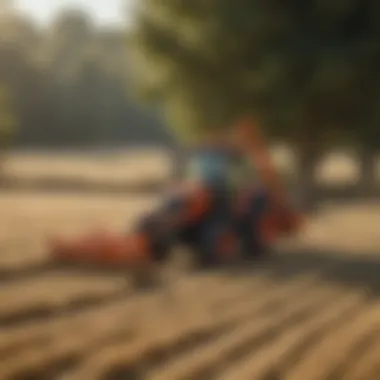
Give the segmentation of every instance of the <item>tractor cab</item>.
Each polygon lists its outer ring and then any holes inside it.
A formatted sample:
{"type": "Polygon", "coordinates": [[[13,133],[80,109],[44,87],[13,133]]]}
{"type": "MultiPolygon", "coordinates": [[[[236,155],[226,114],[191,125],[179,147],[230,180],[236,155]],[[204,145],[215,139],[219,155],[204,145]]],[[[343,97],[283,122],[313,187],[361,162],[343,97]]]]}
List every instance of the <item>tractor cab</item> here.
{"type": "Polygon", "coordinates": [[[235,195],[241,189],[252,183],[257,182],[257,177],[256,172],[251,164],[242,152],[238,150],[223,146],[214,146],[210,147],[206,146],[196,150],[191,153],[189,158],[185,176],[185,180],[195,183],[199,183],[211,189],[221,192],[225,191],[230,196],[235,195]]]}

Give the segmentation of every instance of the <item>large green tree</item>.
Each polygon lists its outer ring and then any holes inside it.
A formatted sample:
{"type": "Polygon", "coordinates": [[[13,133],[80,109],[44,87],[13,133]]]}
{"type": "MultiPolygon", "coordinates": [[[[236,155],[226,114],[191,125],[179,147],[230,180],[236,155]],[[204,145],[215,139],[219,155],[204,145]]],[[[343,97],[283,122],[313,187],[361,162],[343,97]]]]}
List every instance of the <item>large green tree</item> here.
{"type": "Polygon", "coordinates": [[[200,136],[212,128],[230,128],[242,117],[248,116],[260,124],[270,138],[291,142],[297,151],[305,188],[310,185],[314,165],[319,154],[327,147],[338,142],[355,141],[365,148],[380,137],[376,114],[380,97],[377,89],[380,77],[380,3],[375,0],[210,0],[140,0],[137,7],[135,28],[130,38],[136,61],[135,83],[145,100],[162,106],[170,124],[186,136],[200,136]]]}

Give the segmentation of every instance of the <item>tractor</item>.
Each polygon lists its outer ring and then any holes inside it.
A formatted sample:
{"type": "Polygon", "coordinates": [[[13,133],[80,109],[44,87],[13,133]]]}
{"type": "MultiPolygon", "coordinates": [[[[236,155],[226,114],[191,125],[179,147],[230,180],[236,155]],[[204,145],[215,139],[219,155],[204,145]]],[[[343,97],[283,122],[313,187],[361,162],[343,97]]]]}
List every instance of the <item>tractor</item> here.
{"type": "Polygon", "coordinates": [[[164,193],[158,207],[136,221],[132,231],[117,233],[94,231],[74,239],[56,238],[51,241],[50,250],[53,261],[68,264],[98,265],[105,267],[131,268],[148,266],[153,263],[159,264],[165,262],[174,248],[179,244],[188,247],[196,263],[202,268],[210,268],[229,264],[243,259],[254,260],[268,253],[279,237],[293,234],[299,230],[302,224],[300,214],[289,205],[273,165],[265,143],[258,129],[244,123],[239,128],[239,144],[222,141],[208,141],[196,147],[190,154],[186,173],[181,180],[164,193]]]}

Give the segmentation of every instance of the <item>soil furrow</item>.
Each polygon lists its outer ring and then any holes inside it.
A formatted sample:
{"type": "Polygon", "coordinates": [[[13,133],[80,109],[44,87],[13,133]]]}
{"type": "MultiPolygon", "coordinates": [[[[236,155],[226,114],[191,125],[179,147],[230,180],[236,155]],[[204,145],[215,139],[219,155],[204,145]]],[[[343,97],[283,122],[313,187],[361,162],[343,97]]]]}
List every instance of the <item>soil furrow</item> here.
{"type": "Polygon", "coordinates": [[[346,364],[345,373],[343,379],[346,380],[374,380],[373,376],[378,370],[376,380],[380,378],[380,370],[379,366],[380,358],[380,340],[377,336],[375,342],[367,347],[362,353],[349,363],[346,364]]]}
{"type": "Polygon", "coordinates": [[[323,334],[323,326],[335,320],[345,312],[352,312],[347,315],[353,317],[360,312],[360,307],[364,304],[362,296],[354,294],[343,295],[343,292],[338,292],[338,296],[326,304],[318,305],[316,309],[313,309],[318,311],[315,315],[311,315],[300,323],[292,326],[283,326],[283,329],[272,341],[268,342],[258,350],[247,355],[244,359],[235,364],[235,368],[231,368],[222,375],[221,380],[229,380],[238,378],[240,380],[264,380],[268,378],[276,376],[282,380],[283,375],[275,372],[274,370],[279,362],[286,360],[286,356],[301,343],[305,336],[315,331],[319,331],[323,334]]]}
{"type": "Polygon", "coordinates": [[[355,318],[345,320],[333,333],[329,334],[318,342],[303,360],[298,363],[284,378],[286,380],[302,380],[306,378],[310,380],[320,380],[328,378],[333,372],[339,364],[343,362],[349,354],[353,347],[357,344],[361,337],[371,333],[376,334],[380,326],[380,310],[379,303],[375,301],[365,306],[355,318]]]}
{"type": "MultiPolygon", "coordinates": [[[[152,303],[154,298],[156,305],[161,309],[167,305],[162,303],[159,293],[149,297],[149,302],[145,301],[146,297],[135,296],[127,297],[127,292],[123,291],[119,293],[102,299],[94,298],[92,303],[87,302],[82,304],[77,302],[73,304],[71,309],[65,308],[64,312],[60,309],[56,309],[49,314],[50,318],[41,323],[41,320],[29,320],[24,319],[24,324],[12,327],[8,325],[0,330],[0,358],[7,357],[30,347],[44,345],[47,340],[51,339],[51,335],[61,332],[68,332],[78,324],[85,325],[87,320],[92,327],[91,320],[98,315],[107,321],[112,314],[121,312],[124,310],[130,314],[128,319],[131,324],[134,315],[137,321],[142,313],[143,304],[152,303]]],[[[246,281],[242,281],[242,284],[231,284],[225,283],[223,287],[224,293],[220,294],[216,291],[217,287],[210,286],[210,281],[208,281],[208,287],[203,289],[201,280],[192,291],[203,290],[198,299],[203,301],[197,308],[209,308],[212,313],[214,303],[219,306],[221,311],[231,306],[223,302],[225,295],[234,294],[240,287],[241,295],[235,301],[236,304],[243,302],[243,296],[248,294],[261,285],[270,288],[270,284],[267,284],[265,276],[256,276],[255,278],[246,281]]],[[[175,313],[178,309],[185,308],[185,303],[178,297],[178,302],[171,306],[175,313]]],[[[180,296],[181,284],[180,280],[179,285],[178,296],[180,296]]]]}
{"type": "MultiPolygon", "coordinates": [[[[189,380],[194,378],[211,379],[218,378],[218,376],[234,363],[251,351],[268,341],[272,340],[279,330],[291,325],[300,319],[304,318],[315,309],[316,305],[331,300],[327,293],[326,289],[315,289],[308,294],[315,299],[299,297],[289,304],[285,302],[279,306],[277,310],[273,310],[256,318],[246,321],[235,329],[217,340],[191,353],[186,357],[181,358],[177,363],[170,364],[158,371],[151,374],[150,380],[161,380],[165,379],[178,380],[189,380]]],[[[330,298],[335,299],[336,295],[332,294],[330,298]]]]}
{"type": "MultiPolygon", "coordinates": [[[[144,365],[149,367],[150,358],[163,352],[171,351],[177,354],[178,340],[186,339],[185,329],[182,332],[183,326],[179,329],[172,330],[168,327],[164,331],[161,327],[165,324],[168,326],[168,321],[156,319],[150,325],[150,326],[139,339],[134,347],[127,344],[122,344],[116,347],[110,346],[98,352],[85,363],[83,367],[78,369],[78,373],[74,375],[74,379],[97,379],[103,378],[96,373],[105,371],[105,367],[111,368],[124,363],[126,367],[126,373],[129,373],[132,367],[144,365]],[[100,367],[98,363],[103,363],[100,367]],[[145,334],[145,340],[142,338],[145,334]]],[[[271,292],[261,293],[259,297],[246,298],[238,307],[228,309],[223,313],[207,318],[203,317],[197,321],[192,318],[187,320],[190,325],[196,323],[203,327],[208,325],[214,328],[219,323],[229,323],[232,321],[243,323],[246,318],[251,318],[255,313],[260,314],[270,313],[277,310],[287,302],[287,297],[292,295],[297,296],[316,285],[317,280],[309,277],[305,278],[301,277],[279,287],[271,292]]],[[[143,325],[148,326],[148,322],[143,325]]]]}
{"type": "MultiPolygon", "coordinates": [[[[76,322],[73,321],[74,317],[59,322],[53,321],[50,326],[35,324],[34,328],[40,330],[40,336],[30,328],[27,335],[20,329],[17,348],[14,340],[18,334],[8,334],[8,339],[0,338],[4,352],[7,348],[14,351],[10,362],[8,354],[0,365],[0,370],[7,367],[7,371],[25,372],[32,371],[39,373],[41,367],[50,366],[52,362],[56,362],[58,367],[61,361],[67,361],[69,357],[85,356],[86,352],[101,344],[108,332],[103,333],[90,321],[94,316],[94,312],[84,317],[76,316],[76,322]],[[44,350],[44,355],[36,357],[35,351],[44,350]],[[93,326],[92,330],[86,329],[86,322],[89,322],[89,326],[93,326]],[[34,338],[33,346],[29,345],[34,338]]],[[[100,315],[94,318],[99,321],[106,320],[107,325],[112,324],[111,332],[118,341],[117,332],[123,330],[123,326],[129,326],[136,327],[136,323],[143,328],[147,324],[153,324],[155,316],[165,311],[166,324],[171,317],[175,322],[185,325],[185,321],[181,315],[175,316],[175,309],[166,309],[162,307],[156,308],[161,299],[155,294],[151,295],[131,297],[128,302],[123,299],[124,305],[111,306],[108,312],[100,311],[100,315]],[[117,322],[109,318],[112,314],[124,316],[117,322]],[[143,324],[139,313],[145,314],[149,319],[143,318],[143,324]]],[[[205,307],[198,307],[188,314],[188,321],[198,319],[199,321],[206,320],[205,315],[212,317],[210,311],[205,307]],[[195,317],[197,312],[199,316],[195,317]]],[[[223,299],[223,295],[212,292],[212,287],[203,292],[204,301],[208,299],[208,306],[223,299]]],[[[248,282],[254,284],[253,278],[248,282]]],[[[224,285],[225,290],[228,291],[228,286],[224,285]]],[[[240,303],[246,303],[243,298],[240,303]]],[[[266,289],[271,289],[268,284],[266,289]]]]}

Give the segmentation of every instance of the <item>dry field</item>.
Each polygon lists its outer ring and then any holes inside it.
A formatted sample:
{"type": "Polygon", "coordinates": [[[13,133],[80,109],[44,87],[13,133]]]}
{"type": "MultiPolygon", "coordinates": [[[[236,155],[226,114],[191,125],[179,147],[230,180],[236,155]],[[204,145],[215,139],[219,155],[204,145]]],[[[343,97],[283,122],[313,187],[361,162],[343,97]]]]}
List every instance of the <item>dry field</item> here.
{"type": "Polygon", "coordinates": [[[59,230],[69,234],[88,228],[103,226],[118,229],[128,228],[134,218],[155,204],[155,198],[126,196],[41,195],[1,193],[0,201],[0,380],[262,380],[380,380],[380,374],[380,204],[354,205],[344,208],[328,205],[315,216],[299,239],[283,244],[278,254],[254,267],[237,272],[198,274],[164,268],[164,286],[153,291],[145,292],[133,290],[127,274],[95,274],[51,268],[43,245],[45,237],[59,230]]]}
{"type": "MultiPolygon", "coordinates": [[[[152,149],[126,150],[121,149],[116,150],[73,152],[60,153],[54,152],[14,152],[9,155],[5,168],[5,172],[8,176],[33,180],[40,179],[80,181],[85,181],[94,184],[107,183],[116,185],[125,184],[131,184],[143,181],[165,181],[170,175],[170,157],[168,152],[164,150],[152,149]]],[[[351,182],[356,180],[358,172],[357,162],[348,152],[336,152],[325,157],[318,171],[318,180],[323,183],[351,182]]],[[[291,152],[282,146],[272,149],[272,155],[279,168],[289,172],[294,166],[291,152]]],[[[380,161],[377,171],[380,177],[380,161]]]]}
{"type": "Polygon", "coordinates": [[[45,179],[56,180],[85,181],[96,185],[105,183],[117,185],[124,184],[131,184],[141,181],[162,181],[168,178],[170,174],[170,163],[168,153],[163,150],[151,149],[143,150],[117,150],[74,152],[59,153],[53,152],[13,152],[7,158],[7,162],[5,168],[6,174],[9,176],[31,180],[38,180],[45,179]]]}
{"type": "Polygon", "coordinates": [[[378,380],[380,375],[380,306],[378,297],[380,262],[377,257],[380,250],[380,236],[377,232],[380,219],[380,206],[375,204],[342,209],[328,208],[312,221],[301,239],[288,244],[287,250],[247,271],[236,273],[190,274],[168,271],[165,286],[153,292],[138,293],[132,289],[127,276],[119,274],[113,276],[52,269],[47,264],[47,258],[42,246],[44,237],[57,230],[73,233],[81,229],[107,224],[113,228],[125,228],[141,212],[155,204],[155,199],[94,197],[18,195],[4,194],[0,197],[1,254],[0,325],[0,380],[64,380],[128,379],[171,380],[193,379],[286,380],[378,380]]]}

